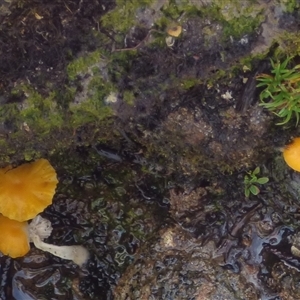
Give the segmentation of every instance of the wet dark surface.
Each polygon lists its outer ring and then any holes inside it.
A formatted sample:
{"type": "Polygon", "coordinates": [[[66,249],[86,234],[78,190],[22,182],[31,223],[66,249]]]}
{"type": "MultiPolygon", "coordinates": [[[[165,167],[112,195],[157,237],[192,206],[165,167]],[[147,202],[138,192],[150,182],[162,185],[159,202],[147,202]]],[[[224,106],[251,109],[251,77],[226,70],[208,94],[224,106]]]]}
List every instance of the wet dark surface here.
{"type": "Polygon", "coordinates": [[[291,254],[291,243],[288,237],[294,236],[294,227],[285,223],[285,217],[280,210],[271,208],[262,197],[258,202],[249,201],[239,204],[225,195],[218,197],[218,202],[222,209],[221,213],[208,199],[212,199],[211,191],[205,187],[189,192],[179,193],[171,190],[171,208],[176,207],[172,215],[182,227],[174,226],[161,231],[161,237],[155,244],[152,251],[147,251],[150,257],[141,250],[135,264],[128,269],[121,280],[116,291],[117,299],[140,299],[139,287],[143,286],[142,292],[148,290],[153,299],[218,299],[270,299],[290,299],[299,297],[296,290],[290,291],[283,282],[296,283],[292,274],[299,272],[299,259],[291,254]],[[221,281],[217,281],[220,287],[212,286],[208,289],[206,280],[207,276],[215,276],[221,281]],[[152,275],[142,275],[141,265],[151,265],[152,275]],[[128,282],[128,278],[136,278],[134,277],[145,278],[145,281],[141,280],[138,286],[133,289],[134,279],[128,282]],[[224,271],[228,277],[224,282],[219,277],[224,271]],[[166,277],[173,280],[169,281],[170,291],[165,287],[166,277]],[[239,296],[233,296],[229,291],[239,291],[239,296]],[[281,273],[283,267],[289,270],[285,273],[281,273]],[[192,264],[193,268],[187,268],[185,264],[192,264]],[[166,265],[166,259],[173,263],[166,265]],[[177,279],[188,278],[186,282],[177,279]],[[242,285],[244,289],[242,293],[239,289],[242,285]],[[175,204],[180,203],[180,210],[175,204]],[[238,280],[234,274],[239,274],[238,280]],[[285,296],[288,292],[292,296],[285,296]],[[173,269],[175,263],[177,268],[173,269]]]}
{"type": "MultiPolygon", "coordinates": [[[[287,292],[296,300],[298,296],[296,288],[290,291],[288,286],[296,285],[300,266],[299,259],[291,253],[292,237],[295,233],[294,223],[290,223],[289,219],[298,206],[291,197],[290,204],[287,208],[286,200],[277,195],[275,199],[268,199],[265,192],[255,200],[238,201],[242,196],[237,193],[230,196],[231,191],[221,178],[217,181],[198,181],[199,186],[192,188],[188,191],[174,183],[168,186],[158,174],[146,175],[139,172],[139,165],[117,162],[113,159],[103,158],[101,162],[101,170],[89,175],[72,177],[66,174],[60,174],[60,186],[54,200],[54,204],[43,213],[44,217],[51,220],[54,230],[47,242],[66,245],[79,244],[86,246],[92,254],[86,266],[81,269],[72,263],[33,248],[24,258],[14,260],[6,257],[1,257],[1,299],[142,299],[146,297],[153,299],[225,299],[220,296],[224,294],[233,299],[232,292],[245,288],[242,294],[245,299],[291,299],[283,295],[287,292]],[[219,287],[208,284],[208,278],[219,278],[219,287]],[[118,174],[114,172],[126,164],[132,168],[118,174]],[[128,182],[123,180],[131,174],[133,180],[128,182]],[[223,282],[225,274],[228,278],[223,282]]],[[[299,177],[292,173],[294,180],[299,177]]],[[[274,185],[277,181],[271,176],[274,185]]],[[[287,180],[291,177],[286,172],[287,180]]]]}
{"type": "Polygon", "coordinates": [[[1,267],[2,271],[1,284],[2,299],[64,299],[112,299],[112,289],[117,283],[121,273],[133,261],[136,251],[140,246],[166,218],[167,210],[167,205],[163,203],[163,185],[153,182],[150,176],[135,174],[137,182],[130,182],[127,187],[123,181],[123,176],[131,176],[135,171],[120,172],[117,178],[112,175],[119,168],[116,164],[95,173],[79,177],[62,176],[60,179],[61,183],[52,206],[45,210],[42,216],[52,221],[53,231],[47,242],[65,245],[79,244],[86,246],[92,255],[86,266],[82,270],[74,264],[33,248],[26,257],[15,260],[1,257],[1,267]],[[147,182],[149,183],[149,187],[143,186],[147,182]],[[143,184],[139,183],[143,180],[143,184]]]}

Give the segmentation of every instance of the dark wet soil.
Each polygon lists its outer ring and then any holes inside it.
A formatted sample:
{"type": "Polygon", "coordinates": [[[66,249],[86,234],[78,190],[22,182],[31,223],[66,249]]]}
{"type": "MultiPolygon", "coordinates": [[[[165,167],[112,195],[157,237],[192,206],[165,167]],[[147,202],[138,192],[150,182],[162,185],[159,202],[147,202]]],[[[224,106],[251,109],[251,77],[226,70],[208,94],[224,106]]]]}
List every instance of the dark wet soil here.
{"type": "Polygon", "coordinates": [[[67,1],[34,1],[9,1],[3,4],[7,6],[8,12],[4,11],[0,17],[0,63],[1,67],[0,74],[0,89],[2,101],[19,101],[25,97],[22,94],[15,97],[10,97],[10,92],[12,88],[21,83],[33,83],[41,93],[48,93],[47,84],[53,89],[61,89],[63,90],[68,81],[65,71],[67,64],[79,54],[82,52],[95,50],[99,45],[97,40],[93,34],[91,29],[97,27],[97,20],[106,12],[114,7],[114,1],[98,0],[87,1],[83,0],[67,1]]]}

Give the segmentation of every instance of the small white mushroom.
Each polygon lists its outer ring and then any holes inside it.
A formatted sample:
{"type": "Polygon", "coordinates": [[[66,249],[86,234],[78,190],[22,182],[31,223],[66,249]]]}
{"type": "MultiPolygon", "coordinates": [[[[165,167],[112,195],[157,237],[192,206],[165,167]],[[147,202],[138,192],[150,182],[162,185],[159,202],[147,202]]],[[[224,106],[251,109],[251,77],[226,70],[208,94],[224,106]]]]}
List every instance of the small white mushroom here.
{"type": "Polygon", "coordinates": [[[36,234],[41,238],[39,239],[43,240],[47,238],[51,235],[52,229],[53,229],[50,221],[44,218],[39,215],[37,215],[31,222],[29,226],[29,233],[30,241],[33,241],[32,238],[34,234],[36,234]]]}
{"type": "Polygon", "coordinates": [[[54,255],[67,260],[71,260],[75,263],[81,267],[84,263],[86,263],[89,257],[89,253],[87,249],[82,246],[77,245],[67,246],[59,246],[43,242],[40,237],[36,234],[35,233],[32,238],[34,244],[36,248],[37,248],[50,253],[54,255]]]}
{"type": "Polygon", "coordinates": [[[175,43],[175,38],[171,36],[167,36],[165,39],[166,43],[168,47],[172,47],[175,43]]]}
{"type": "Polygon", "coordinates": [[[29,226],[29,231],[30,241],[34,243],[35,247],[39,249],[50,253],[54,255],[64,259],[71,260],[75,263],[81,267],[82,265],[86,263],[89,258],[89,254],[88,250],[84,247],[79,245],[65,246],[58,246],[41,241],[50,236],[52,229],[51,223],[49,220],[45,219],[39,215],[33,219],[29,226]]]}
{"type": "Polygon", "coordinates": [[[226,93],[222,94],[221,97],[226,100],[230,100],[234,97],[232,97],[232,92],[230,91],[226,91],[226,93]]]}

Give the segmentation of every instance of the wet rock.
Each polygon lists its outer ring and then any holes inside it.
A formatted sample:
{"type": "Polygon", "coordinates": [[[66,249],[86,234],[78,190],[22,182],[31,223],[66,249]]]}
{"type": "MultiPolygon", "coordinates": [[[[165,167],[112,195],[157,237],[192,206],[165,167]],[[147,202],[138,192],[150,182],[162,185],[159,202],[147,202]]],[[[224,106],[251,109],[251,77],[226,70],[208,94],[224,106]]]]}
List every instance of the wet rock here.
{"type": "Polygon", "coordinates": [[[207,194],[207,190],[204,188],[199,188],[195,190],[194,190],[189,193],[177,192],[174,189],[170,190],[170,203],[171,207],[170,212],[175,219],[178,220],[185,214],[188,212],[192,213],[200,209],[204,205],[204,201],[201,201],[202,197],[205,197],[207,194]]]}
{"type": "Polygon", "coordinates": [[[213,137],[213,131],[209,123],[205,122],[203,115],[199,108],[195,108],[194,112],[191,113],[187,108],[181,108],[177,111],[169,114],[167,121],[165,122],[166,130],[173,132],[178,134],[178,138],[181,137],[185,139],[187,143],[194,145],[199,145],[201,141],[207,137],[213,137]]]}
{"type": "Polygon", "coordinates": [[[119,299],[126,299],[127,296],[131,299],[141,299],[146,296],[150,299],[185,299],[189,298],[202,299],[237,299],[240,297],[245,297],[245,299],[258,299],[254,290],[244,285],[239,276],[228,273],[224,274],[222,268],[216,263],[211,260],[212,254],[215,250],[215,246],[213,242],[208,243],[203,247],[197,240],[193,239],[178,227],[174,227],[171,229],[167,229],[160,232],[162,238],[154,244],[155,252],[152,246],[146,257],[143,253],[140,252],[137,260],[124,274],[114,292],[115,297],[119,299]],[[219,278],[218,285],[213,284],[215,276],[219,278]],[[234,293],[239,294],[234,297],[234,293]]]}
{"type": "MultiPolygon", "coordinates": [[[[294,275],[292,271],[300,266],[291,256],[291,251],[284,252],[288,244],[287,237],[291,235],[292,229],[282,224],[282,215],[272,208],[256,203],[245,203],[238,206],[227,204],[219,199],[223,212],[223,219],[215,210],[208,199],[214,197],[208,187],[186,192],[173,189],[170,193],[170,202],[172,217],[180,224],[160,230],[160,239],[151,242],[149,247],[141,248],[134,262],[122,276],[114,292],[116,298],[125,299],[129,297],[136,300],[143,296],[155,299],[159,298],[166,299],[179,299],[193,297],[197,299],[239,299],[272,299],[280,296],[284,299],[290,299],[285,283],[276,279],[276,270],[281,262],[290,269],[284,273],[285,280],[290,283],[294,275]],[[203,226],[208,234],[200,235],[195,234],[199,226],[203,226]],[[213,284],[218,280],[218,286],[213,284]],[[229,231],[223,230],[224,226],[229,231]],[[178,280],[184,277],[184,281],[178,280]],[[215,219],[211,218],[214,213],[215,219]]],[[[293,292],[294,297],[298,297],[297,292],[293,292]]],[[[279,270],[278,274],[283,274],[279,270]]],[[[293,286],[297,282],[293,281],[293,286]]]]}
{"type": "Polygon", "coordinates": [[[294,256],[299,257],[300,257],[300,234],[298,233],[296,233],[296,234],[290,237],[290,241],[292,245],[291,248],[291,252],[294,256]]]}

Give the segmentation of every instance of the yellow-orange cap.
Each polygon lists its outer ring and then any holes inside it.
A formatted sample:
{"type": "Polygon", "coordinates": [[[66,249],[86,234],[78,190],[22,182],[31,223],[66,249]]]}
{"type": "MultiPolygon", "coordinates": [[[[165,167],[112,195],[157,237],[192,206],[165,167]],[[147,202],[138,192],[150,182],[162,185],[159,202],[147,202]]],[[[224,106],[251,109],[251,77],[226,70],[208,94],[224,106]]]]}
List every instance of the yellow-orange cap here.
{"type": "Polygon", "coordinates": [[[285,161],[288,165],[290,167],[296,171],[300,172],[300,137],[296,137],[292,142],[292,143],[286,146],[283,151],[283,156],[285,161]]]}
{"type": "Polygon", "coordinates": [[[1,234],[0,243],[0,250],[4,255],[8,255],[13,258],[20,257],[26,255],[30,248],[29,242],[28,223],[26,222],[19,222],[0,215],[0,236],[1,234]]]}
{"type": "Polygon", "coordinates": [[[34,162],[24,164],[16,168],[9,166],[3,169],[0,169],[0,213],[9,218],[15,220],[22,222],[33,218],[51,204],[55,191],[58,182],[55,170],[51,165],[47,159],[40,159],[34,162]]]}

